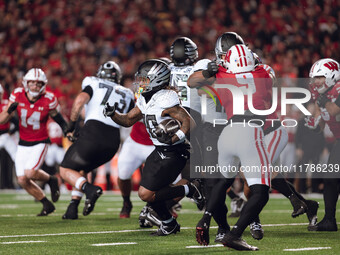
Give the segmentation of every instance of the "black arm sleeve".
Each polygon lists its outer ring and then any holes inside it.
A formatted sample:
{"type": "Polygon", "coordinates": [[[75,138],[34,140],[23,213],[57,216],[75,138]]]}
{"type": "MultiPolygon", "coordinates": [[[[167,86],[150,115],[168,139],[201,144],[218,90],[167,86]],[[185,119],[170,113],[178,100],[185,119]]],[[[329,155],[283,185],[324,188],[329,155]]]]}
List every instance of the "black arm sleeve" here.
{"type": "Polygon", "coordinates": [[[340,94],[335,101],[334,103],[340,108],[340,94]]]}
{"type": "Polygon", "coordinates": [[[134,108],[135,106],[134,100],[131,100],[130,103],[128,110],[128,112],[134,108]]]}
{"type": "Polygon", "coordinates": [[[86,93],[90,96],[90,100],[92,98],[93,94],[93,90],[91,86],[89,85],[88,85],[81,91],[86,93]]]}
{"type": "Polygon", "coordinates": [[[55,122],[57,122],[62,129],[64,136],[65,136],[68,130],[68,125],[66,121],[64,120],[63,116],[59,113],[58,113],[53,117],[51,118],[53,118],[55,122]]]}

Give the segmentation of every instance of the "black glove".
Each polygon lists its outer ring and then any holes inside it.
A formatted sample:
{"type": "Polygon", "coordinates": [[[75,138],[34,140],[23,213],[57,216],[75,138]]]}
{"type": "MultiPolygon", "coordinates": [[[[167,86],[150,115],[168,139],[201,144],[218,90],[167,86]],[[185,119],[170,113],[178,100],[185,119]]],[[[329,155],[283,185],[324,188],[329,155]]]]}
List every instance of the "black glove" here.
{"type": "Polygon", "coordinates": [[[317,98],[317,102],[316,100],[318,106],[324,108],[325,108],[326,103],[331,101],[329,100],[331,99],[328,99],[326,94],[322,94],[317,98]]]}
{"type": "Polygon", "coordinates": [[[15,111],[18,105],[18,102],[13,102],[15,103],[12,103],[9,107],[7,111],[8,114],[10,114],[14,111],[15,111]]]}
{"type": "Polygon", "coordinates": [[[157,127],[155,131],[156,137],[159,142],[164,143],[170,145],[172,144],[172,137],[173,135],[170,136],[169,134],[165,133],[165,131],[164,130],[157,127]]]}
{"type": "Polygon", "coordinates": [[[103,115],[106,117],[110,117],[114,116],[116,108],[115,105],[111,106],[110,106],[108,102],[107,102],[104,107],[103,111],[103,115]]]}
{"type": "Polygon", "coordinates": [[[212,61],[208,63],[207,70],[203,70],[202,73],[203,77],[207,79],[214,76],[218,71],[219,68],[217,64],[215,63],[217,62],[212,61]]]}

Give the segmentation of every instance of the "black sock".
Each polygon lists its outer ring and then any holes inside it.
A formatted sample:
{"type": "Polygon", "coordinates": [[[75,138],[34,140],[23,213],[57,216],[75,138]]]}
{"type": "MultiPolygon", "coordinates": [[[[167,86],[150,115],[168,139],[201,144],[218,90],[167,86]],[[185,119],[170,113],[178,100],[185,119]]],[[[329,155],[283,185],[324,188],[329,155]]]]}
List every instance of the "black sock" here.
{"type": "Polygon", "coordinates": [[[284,178],[280,176],[278,176],[273,179],[272,178],[271,185],[272,183],[272,188],[277,190],[278,191],[286,197],[289,198],[293,193],[293,192],[290,188],[290,187],[284,178]]]}
{"type": "Polygon", "coordinates": [[[152,207],[152,208],[158,215],[162,221],[167,220],[172,217],[172,216],[169,211],[166,207],[165,201],[159,201],[157,202],[153,202],[148,204],[152,207]]]}
{"type": "Polygon", "coordinates": [[[338,188],[338,179],[332,178],[334,179],[325,178],[324,181],[324,187],[323,194],[325,206],[325,214],[324,218],[327,219],[334,219],[335,217],[336,209],[336,205],[338,198],[339,193],[338,188]]]}
{"type": "Polygon", "coordinates": [[[224,205],[226,197],[226,191],[232,184],[234,180],[234,178],[230,179],[220,179],[215,185],[212,189],[209,197],[210,197],[207,201],[206,210],[213,213],[224,205]]]}
{"type": "Polygon", "coordinates": [[[298,192],[296,190],[293,184],[292,183],[287,181],[287,185],[288,184],[290,188],[293,192],[301,201],[306,202],[306,199],[298,192]]]}
{"type": "Polygon", "coordinates": [[[217,210],[213,213],[213,217],[215,221],[218,225],[219,227],[228,231],[230,231],[230,227],[228,223],[227,224],[227,219],[226,217],[228,210],[226,205],[224,203],[223,206],[218,210],[217,210]]]}
{"type": "Polygon", "coordinates": [[[89,188],[89,187],[91,184],[90,183],[86,181],[81,187],[81,189],[85,194],[86,192],[89,188]]]}
{"type": "Polygon", "coordinates": [[[238,198],[240,197],[231,189],[230,190],[227,194],[228,194],[228,195],[231,199],[238,198]]]}
{"type": "Polygon", "coordinates": [[[39,201],[42,203],[44,207],[49,205],[51,202],[45,197],[39,201]]]}
{"type": "Polygon", "coordinates": [[[72,199],[70,202],[70,204],[73,204],[77,206],[79,205],[80,201],[79,199],[72,199]]]}
{"type": "Polygon", "coordinates": [[[269,187],[265,185],[256,184],[251,186],[250,185],[251,194],[252,194],[248,201],[245,205],[242,211],[239,219],[231,231],[235,236],[241,237],[242,234],[248,225],[254,221],[254,220],[259,214],[268,201],[269,197],[269,187]]]}
{"type": "Polygon", "coordinates": [[[124,201],[124,202],[129,203],[131,203],[130,198],[130,196],[122,196],[124,201]]]}
{"type": "Polygon", "coordinates": [[[168,186],[164,188],[163,188],[160,190],[155,192],[155,198],[154,202],[163,201],[179,197],[184,197],[185,195],[185,191],[184,186],[171,186],[173,187],[168,186]]]}
{"type": "Polygon", "coordinates": [[[176,204],[178,203],[172,199],[169,200],[167,200],[165,201],[167,209],[169,210],[176,204]]]}

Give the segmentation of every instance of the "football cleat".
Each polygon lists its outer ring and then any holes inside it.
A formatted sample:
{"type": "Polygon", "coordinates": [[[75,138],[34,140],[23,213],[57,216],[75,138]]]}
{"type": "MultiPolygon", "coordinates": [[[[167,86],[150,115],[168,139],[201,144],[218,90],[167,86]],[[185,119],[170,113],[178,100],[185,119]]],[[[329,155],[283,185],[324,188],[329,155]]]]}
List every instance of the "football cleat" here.
{"type": "Polygon", "coordinates": [[[222,243],[222,241],[227,232],[229,232],[229,231],[223,228],[219,227],[218,230],[217,235],[216,233],[215,241],[213,242],[218,243],[222,243]]]}
{"type": "Polygon", "coordinates": [[[222,240],[222,244],[227,247],[232,248],[236,250],[243,250],[254,251],[258,250],[258,247],[252,246],[248,244],[242,239],[241,238],[234,235],[230,232],[228,232],[224,237],[222,240]]]}
{"type": "Polygon", "coordinates": [[[325,218],[315,225],[309,225],[308,228],[309,231],[337,231],[338,229],[337,225],[336,220],[335,218],[331,219],[327,219],[325,218]]]}
{"type": "Polygon", "coordinates": [[[202,211],[205,206],[205,202],[206,202],[202,191],[203,187],[201,181],[198,179],[197,179],[192,182],[188,183],[189,189],[189,194],[186,196],[192,199],[196,204],[198,209],[202,211]]]}
{"type": "Polygon", "coordinates": [[[238,198],[233,198],[231,202],[231,215],[230,213],[229,217],[239,217],[243,208],[246,203],[246,201],[240,197],[236,197],[238,198]]]}
{"type": "MultiPolygon", "coordinates": [[[[161,221],[158,215],[151,207],[146,205],[146,207],[145,205],[140,213],[139,220],[140,224],[142,221],[143,225],[145,220],[151,224],[146,223],[147,225],[156,226],[160,227],[162,222],[161,221]]],[[[141,224],[140,225],[142,228],[141,224]]]]}
{"type": "Polygon", "coordinates": [[[293,193],[289,198],[290,201],[293,207],[292,217],[294,218],[305,213],[307,211],[307,207],[306,203],[301,200],[293,193]]]}
{"type": "Polygon", "coordinates": [[[55,207],[49,200],[43,208],[42,211],[38,214],[36,215],[39,216],[46,216],[51,213],[55,211],[55,207]]]}
{"type": "Polygon", "coordinates": [[[62,217],[62,219],[78,219],[78,205],[74,203],[70,203],[65,213],[62,217]]]}
{"type": "Polygon", "coordinates": [[[53,176],[51,176],[49,181],[48,182],[48,183],[50,187],[51,193],[51,197],[53,202],[57,202],[60,196],[60,193],[58,181],[57,177],[53,176]]]}
{"type": "Polygon", "coordinates": [[[316,225],[317,221],[317,212],[319,207],[319,203],[317,201],[311,200],[306,200],[306,203],[308,208],[306,213],[309,221],[309,226],[313,226],[316,225]]]}
{"type": "Polygon", "coordinates": [[[209,230],[210,226],[211,216],[207,214],[204,214],[200,221],[197,223],[196,228],[196,241],[201,245],[205,245],[205,246],[209,245],[210,240],[209,235],[209,230]]]}
{"type": "Polygon", "coordinates": [[[120,213],[120,218],[130,218],[130,214],[133,207],[131,202],[129,201],[127,202],[123,202],[123,206],[120,213]]]}
{"type": "Polygon", "coordinates": [[[149,221],[146,219],[139,219],[139,226],[142,228],[152,228],[153,226],[153,224],[149,221]]]}
{"type": "Polygon", "coordinates": [[[262,229],[262,225],[258,222],[254,222],[249,225],[250,228],[250,232],[253,238],[257,240],[261,240],[263,238],[264,234],[264,230],[262,229]]]}
{"type": "Polygon", "coordinates": [[[86,192],[86,196],[85,205],[83,211],[83,215],[86,216],[90,214],[93,210],[96,202],[99,197],[103,194],[103,189],[98,186],[96,186],[92,185],[91,189],[87,194],[86,192]]]}
{"type": "Polygon", "coordinates": [[[150,235],[155,236],[166,236],[172,234],[177,234],[175,233],[180,232],[180,226],[176,220],[174,218],[170,223],[166,224],[162,222],[159,228],[156,232],[151,233],[150,235]]]}

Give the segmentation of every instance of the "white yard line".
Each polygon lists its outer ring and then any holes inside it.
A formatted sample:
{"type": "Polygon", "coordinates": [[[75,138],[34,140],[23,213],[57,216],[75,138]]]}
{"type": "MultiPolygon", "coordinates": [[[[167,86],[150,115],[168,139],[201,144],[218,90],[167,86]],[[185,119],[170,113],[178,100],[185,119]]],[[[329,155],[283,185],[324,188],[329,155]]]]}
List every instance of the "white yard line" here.
{"type": "Polygon", "coordinates": [[[95,244],[91,244],[91,246],[114,246],[121,245],[125,245],[138,244],[135,242],[127,242],[123,243],[107,243],[95,244]]]}
{"type": "Polygon", "coordinates": [[[316,250],[331,249],[331,247],[305,247],[307,248],[303,248],[289,249],[285,249],[282,251],[305,251],[316,250]]]}
{"type": "Polygon", "coordinates": [[[46,241],[18,241],[14,242],[1,242],[0,244],[15,244],[30,243],[39,243],[48,242],[46,241]]]}
{"type": "Polygon", "coordinates": [[[184,248],[210,248],[221,247],[225,247],[221,244],[217,244],[215,245],[201,246],[200,245],[192,246],[187,246],[184,248]]]}
{"type": "MultiPolygon", "coordinates": [[[[155,229],[134,229],[132,230],[125,230],[107,231],[87,232],[81,232],[61,233],[40,234],[19,235],[16,235],[0,236],[0,238],[8,238],[27,237],[34,237],[53,236],[57,236],[74,235],[78,235],[99,234],[106,234],[119,233],[140,232],[146,232],[155,231],[155,229]]],[[[308,225],[308,223],[292,223],[288,224],[264,224],[261,226],[268,227],[287,226],[291,226],[308,225]]],[[[190,230],[195,229],[195,227],[181,227],[182,230],[190,230]]],[[[211,229],[215,229],[218,227],[216,226],[212,226],[211,229]]]]}

